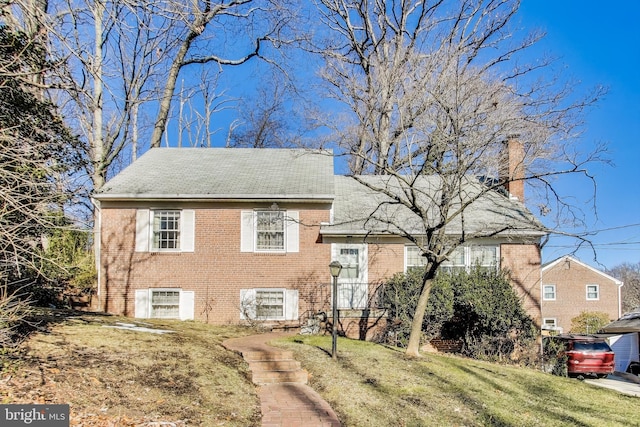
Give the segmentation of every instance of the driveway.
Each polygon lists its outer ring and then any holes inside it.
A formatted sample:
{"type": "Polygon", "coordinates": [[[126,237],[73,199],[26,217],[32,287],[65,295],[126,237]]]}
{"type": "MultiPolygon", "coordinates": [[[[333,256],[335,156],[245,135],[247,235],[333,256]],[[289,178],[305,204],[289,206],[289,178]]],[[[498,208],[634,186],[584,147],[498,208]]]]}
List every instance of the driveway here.
{"type": "Polygon", "coordinates": [[[619,373],[617,372],[603,379],[586,379],[584,382],[597,386],[612,389],[624,394],[640,397],[640,378],[635,375],[624,373],[619,373]]]}

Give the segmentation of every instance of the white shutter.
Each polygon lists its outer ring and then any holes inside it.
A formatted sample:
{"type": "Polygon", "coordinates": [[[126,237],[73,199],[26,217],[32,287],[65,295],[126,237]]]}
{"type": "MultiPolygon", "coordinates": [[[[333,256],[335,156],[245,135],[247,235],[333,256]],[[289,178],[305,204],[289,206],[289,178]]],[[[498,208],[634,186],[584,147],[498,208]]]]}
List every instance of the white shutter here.
{"type": "Polygon", "coordinates": [[[182,252],[194,252],[195,234],[195,210],[182,210],[181,214],[180,235],[180,248],[182,252]]]}
{"type": "Polygon", "coordinates": [[[287,240],[286,245],[286,252],[299,252],[299,211],[287,211],[286,218],[287,218],[286,225],[286,236],[287,240]]]}
{"type": "Polygon", "coordinates": [[[149,229],[150,223],[150,213],[148,209],[140,209],[136,211],[136,235],[135,252],[149,252],[149,245],[150,233],[149,229]]]}
{"type": "Polygon", "coordinates": [[[135,291],[135,305],[134,309],[135,315],[134,313],[135,318],[149,318],[149,289],[141,289],[135,291]]]}
{"type": "Polygon", "coordinates": [[[240,289],[240,304],[239,308],[240,312],[240,319],[254,319],[256,315],[255,309],[256,307],[256,293],[255,289],[240,289]]]}
{"type": "Polygon", "coordinates": [[[254,252],[254,220],[253,211],[241,211],[241,252],[254,252]]]}
{"type": "Polygon", "coordinates": [[[287,289],[285,292],[285,320],[298,320],[298,303],[299,305],[298,296],[298,290],[291,290],[287,289]]]}
{"type": "Polygon", "coordinates": [[[195,295],[194,291],[181,291],[180,294],[179,312],[180,320],[194,320],[194,315],[195,295]]]}

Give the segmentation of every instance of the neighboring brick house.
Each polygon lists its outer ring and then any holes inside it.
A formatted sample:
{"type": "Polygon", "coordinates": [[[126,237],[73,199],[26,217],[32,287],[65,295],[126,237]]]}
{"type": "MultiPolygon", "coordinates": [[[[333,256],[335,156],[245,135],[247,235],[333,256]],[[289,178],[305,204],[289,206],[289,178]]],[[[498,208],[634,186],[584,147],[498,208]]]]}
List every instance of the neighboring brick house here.
{"type": "MultiPolygon", "coordinates": [[[[298,325],[322,311],[331,313],[331,279],[328,264],[336,258],[344,267],[339,278],[338,305],[342,329],[348,336],[366,338],[381,317],[375,299],[375,290],[382,280],[422,261],[415,247],[390,233],[388,227],[369,218],[380,196],[350,177],[335,175],[332,152],[289,149],[160,148],[149,151],[93,194],[99,204],[100,240],[100,262],[98,296],[99,308],[107,312],[142,318],[158,317],[202,320],[214,324],[240,323],[249,319],[298,325]]],[[[513,227],[490,238],[472,241],[459,248],[446,267],[463,268],[478,263],[510,268],[515,287],[525,300],[525,305],[534,319],[540,321],[540,225],[519,200],[498,192],[490,192],[484,199],[474,203],[465,223],[465,230],[487,228],[508,220],[513,227]]],[[[461,233],[455,222],[451,228],[451,234],[461,233]]],[[[364,177],[373,180],[387,179],[382,177],[364,177]]]]}
{"type": "Polygon", "coordinates": [[[617,319],[621,316],[621,292],[622,282],[570,256],[563,256],[547,264],[542,267],[542,330],[571,333],[571,320],[584,312],[603,312],[608,314],[610,322],[617,319]]]}

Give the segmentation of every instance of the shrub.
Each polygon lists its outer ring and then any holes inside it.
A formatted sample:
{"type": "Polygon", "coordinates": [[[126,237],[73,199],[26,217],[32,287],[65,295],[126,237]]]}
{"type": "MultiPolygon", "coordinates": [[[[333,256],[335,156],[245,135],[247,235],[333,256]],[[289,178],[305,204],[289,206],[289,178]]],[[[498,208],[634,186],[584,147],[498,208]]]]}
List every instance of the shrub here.
{"type": "MultiPolygon", "coordinates": [[[[449,272],[440,272],[433,282],[427,310],[423,324],[423,332],[427,340],[439,336],[445,339],[454,339],[463,341],[462,353],[473,358],[493,360],[503,360],[508,357],[512,358],[518,355],[527,355],[537,334],[537,329],[533,321],[525,311],[518,296],[510,284],[507,272],[498,272],[492,269],[477,267],[469,271],[449,272]]],[[[397,274],[385,284],[382,300],[390,315],[390,334],[394,339],[394,345],[405,346],[408,339],[411,321],[418,299],[422,283],[422,270],[414,269],[404,274],[397,274]]]]}
{"type": "MultiPolygon", "coordinates": [[[[382,300],[382,305],[387,308],[389,315],[389,333],[394,344],[401,347],[405,347],[408,341],[412,321],[422,285],[422,269],[411,269],[406,273],[398,273],[383,285],[382,300]]],[[[422,327],[424,335],[427,341],[439,335],[443,324],[453,316],[453,290],[450,283],[437,277],[433,282],[430,296],[422,327]]]]}
{"type": "Polygon", "coordinates": [[[591,334],[596,333],[605,326],[611,322],[607,313],[601,312],[587,312],[585,311],[571,320],[571,333],[582,334],[591,334]]]}

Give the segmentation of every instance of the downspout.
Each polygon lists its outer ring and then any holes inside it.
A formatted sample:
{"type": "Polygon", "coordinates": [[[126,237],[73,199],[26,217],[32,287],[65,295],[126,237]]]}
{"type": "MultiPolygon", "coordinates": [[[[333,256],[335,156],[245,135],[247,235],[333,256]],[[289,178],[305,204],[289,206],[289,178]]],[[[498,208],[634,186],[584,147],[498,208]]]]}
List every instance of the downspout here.
{"type": "Polygon", "coordinates": [[[618,319],[623,316],[622,315],[621,298],[621,289],[623,285],[624,287],[624,282],[620,282],[620,283],[618,286],[618,319]]]}
{"type": "Polygon", "coordinates": [[[97,276],[97,290],[96,294],[98,298],[98,305],[102,311],[101,290],[101,213],[100,204],[92,197],[91,200],[95,210],[94,217],[94,221],[98,222],[94,226],[94,247],[95,265],[97,276]]]}

